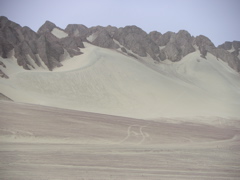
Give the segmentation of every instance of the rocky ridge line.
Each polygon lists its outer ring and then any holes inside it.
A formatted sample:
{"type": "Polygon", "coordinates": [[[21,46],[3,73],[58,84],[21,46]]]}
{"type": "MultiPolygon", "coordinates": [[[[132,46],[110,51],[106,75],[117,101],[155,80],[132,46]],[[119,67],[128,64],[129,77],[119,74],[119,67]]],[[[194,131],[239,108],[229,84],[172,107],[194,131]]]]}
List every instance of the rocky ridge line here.
{"type": "MultiPolygon", "coordinates": [[[[104,48],[117,49],[121,50],[122,52],[137,58],[134,53],[141,57],[151,56],[152,59],[159,62],[168,59],[174,62],[179,61],[188,54],[198,50],[200,51],[202,57],[206,57],[207,53],[211,53],[218,59],[225,61],[231,68],[240,73],[240,62],[239,57],[240,41],[226,42],[216,48],[210,39],[202,35],[195,37],[191,36],[189,32],[182,30],[176,33],[172,32],[167,32],[163,34],[156,31],[153,31],[148,34],[140,28],[136,26],[127,26],[123,28],[118,28],[111,26],[104,27],[98,26],[89,28],[83,25],[77,24],[69,24],[64,30],[58,27],[53,23],[47,20],[36,33],[28,27],[22,27],[18,24],[9,20],[5,17],[1,16],[0,19],[0,56],[4,58],[10,57],[12,54],[16,57],[18,64],[24,68],[29,70],[34,68],[29,59],[32,59],[38,66],[42,66],[41,61],[43,62],[50,71],[54,68],[62,65],[61,62],[67,57],[71,57],[82,54],[79,48],[84,48],[83,42],[89,42],[93,44],[104,48]]],[[[5,77],[3,72],[1,71],[1,77],[5,77]]]]}

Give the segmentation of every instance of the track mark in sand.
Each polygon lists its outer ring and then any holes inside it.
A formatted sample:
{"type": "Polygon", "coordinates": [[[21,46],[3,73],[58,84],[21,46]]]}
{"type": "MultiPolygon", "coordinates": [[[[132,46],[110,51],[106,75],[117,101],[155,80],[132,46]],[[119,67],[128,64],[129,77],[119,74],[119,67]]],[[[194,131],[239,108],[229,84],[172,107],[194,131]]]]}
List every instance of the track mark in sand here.
{"type": "Polygon", "coordinates": [[[15,138],[18,136],[34,136],[34,134],[28,131],[13,129],[0,129],[0,131],[1,131],[5,132],[3,131],[8,132],[15,138]]]}
{"type": "Polygon", "coordinates": [[[139,130],[142,136],[142,140],[137,144],[142,144],[144,141],[146,137],[145,136],[145,135],[142,130],[144,127],[147,127],[145,126],[141,126],[139,130]]]}
{"type": "Polygon", "coordinates": [[[136,136],[136,137],[140,134],[142,138],[141,139],[140,141],[136,143],[137,145],[141,144],[145,141],[146,137],[149,137],[149,134],[145,132],[143,132],[143,128],[147,126],[134,125],[130,125],[127,130],[127,136],[118,143],[119,144],[120,144],[126,141],[132,136],[136,136]],[[138,127],[139,128],[138,130],[139,132],[134,131],[133,129],[134,127],[138,127]]]}
{"type": "Polygon", "coordinates": [[[129,126],[127,131],[127,135],[124,139],[119,142],[119,144],[120,144],[127,140],[130,136],[130,130],[133,125],[131,126],[129,126]]]}

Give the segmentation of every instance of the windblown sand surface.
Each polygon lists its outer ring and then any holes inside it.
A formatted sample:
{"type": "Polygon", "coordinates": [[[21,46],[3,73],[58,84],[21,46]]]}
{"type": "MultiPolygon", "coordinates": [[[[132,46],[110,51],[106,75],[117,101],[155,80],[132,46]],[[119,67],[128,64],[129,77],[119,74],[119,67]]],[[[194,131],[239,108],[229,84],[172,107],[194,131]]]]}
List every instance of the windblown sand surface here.
{"type": "Polygon", "coordinates": [[[179,118],[174,124],[174,119],[143,120],[127,118],[68,110],[32,105],[1,101],[0,106],[0,179],[7,180],[31,180],[38,179],[64,180],[68,179],[75,180],[132,180],[189,179],[201,180],[206,179],[213,179],[236,180],[240,178],[240,122],[235,120],[216,118],[209,119],[204,119],[201,124],[196,122],[192,119],[185,120],[179,118]]]}
{"type": "MultiPolygon", "coordinates": [[[[151,58],[147,58],[138,57],[138,60],[125,55],[118,51],[101,48],[84,42],[85,48],[81,49],[84,54],[68,59],[62,62],[63,66],[55,69],[51,72],[39,67],[32,61],[33,67],[37,68],[30,71],[22,69],[17,63],[14,57],[7,59],[0,58],[7,68],[0,67],[3,72],[10,78],[8,79],[0,78],[0,93],[17,102],[29,103],[90,112],[144,119],[150,119],[162,117],[174,117],[217,116],[231,118],[240,117],[240,75],[232,69],[224,62],[218,59],[209,53],[205,59],[200,57],[200,52],[197,51],[187,55],[181,61],[173,63],[169,61],[159,62],[157,65],[151,58]]],[[[61,30],[55,30],[59,33],[61,30]]]]}

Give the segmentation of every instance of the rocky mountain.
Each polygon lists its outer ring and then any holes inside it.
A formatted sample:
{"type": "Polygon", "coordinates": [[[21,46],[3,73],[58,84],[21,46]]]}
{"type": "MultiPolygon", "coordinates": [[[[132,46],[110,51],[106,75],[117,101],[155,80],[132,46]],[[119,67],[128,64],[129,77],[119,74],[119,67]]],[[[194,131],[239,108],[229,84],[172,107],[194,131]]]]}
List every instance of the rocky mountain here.
{"type": "MultiPolygon", "coordinates": [[[[123,28],[118,28],[110,26],[105,27],[99,26],[89,28],[83,25],[75,24],[70,24],[64,29],[57,27],[54,23],[47,21],[35,32],[28,27],[22,27],[18,24],[9,20],[5,17],[1,16],[0,19],[0,56],[4,58],[12,56],[16,58],[19,65],[28,70],[33,69],[32,60],[40,67],[46,66],[50,71],[54,68],[62,66],[61,62],[68,57],[71,57],[82,54],[79,48],[84,48],[83,42],[89,42],[97,46],[113,49],[119,49],[124,53],[132,56],[136,58],[135,53],[141,57],[145,57],[149,55],[152,59],[159,62],[167,59],[174,62],[179,61],[188,54],[198,50],[201,52],[201,56],[204,57],[209,53],[213,54],[217,58],[227,62],[229,66],[238,72],[240,72],[240,64],[239,55],[240,41],[226,42],[216,48],[210,39],[202,35],[193,38],[189,32],[182,30],[176,33],[172,32],[168,32],[164,34],[154,31],[148,34],[140,28],[135,26],[127,26],[123,28]]],[[[1,70],[1,77],[8,78],[1,70]]]]}
{"type": "Polygon", "coordinates": [[[121,28],[110,26],[105,27],[97,26],[89,28],[83,25],[75,24],[70,24],[64,29],[57,27],[54,23],[47,21],[35,32],[27,27],[22,27],[18,24],[9,20],[5,17],[0,17],[0,99],[10,99],[16,102],[44,105],[48,106],[129,117],[152,119],[163,117],[194,117],[205,116],[239,118],[240,96],[240,60],[239,51],[240,41],[226,42],[216,48],[210,39],[202,35],[195,37],[185,30],[181,30],[177,33],[171,32],[162,33],[155,31],[147,33],[137,26],[128,26],[121,28]]]}
{"type": "Polygon", "coordinates": [[[32,59],[38,66],[42,66],[41,61],[51,70],[55,67],[61,66],[61,62],[63,59],[64,54],[68,53],[70,57],[81,54],[79,47],[83,47],[82,40],[78,38],[72,37],[67,35],[62,37],[57,35],[59,33],[64,33],[64,31],[59,28],[54,24],[48,21],[41,27],[37,33],[32,30],[28,27],[23,27],[9,20],[5,17],[0,17],[0,57],[6,58],[11,56],[15,56],[19,65],[26,69],[30,69],[34,68],[31,62],[32,59]]]}

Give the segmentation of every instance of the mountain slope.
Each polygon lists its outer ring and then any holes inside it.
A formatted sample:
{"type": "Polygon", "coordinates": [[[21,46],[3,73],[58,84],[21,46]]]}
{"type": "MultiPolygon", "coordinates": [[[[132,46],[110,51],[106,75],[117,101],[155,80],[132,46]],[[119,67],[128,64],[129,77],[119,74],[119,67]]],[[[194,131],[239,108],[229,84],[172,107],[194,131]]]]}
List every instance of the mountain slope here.
{"type": "Polygon", "coordinates": [[[105,27],[99,26],[89,28],[83,25],[70,24],[64,29],[57,27],[54,23],[47,21],[35,32],[27,27],[22,27],[4,17],[0,17],[0,93],[14,101],[52,106],[71,109],[115,115],[140,118],[177,117],[215,116],[240,118],[240,78],[239,41],[229,42],[217,47],[206,37],[201,35],[196,37],[191,36],[187,31],[182,30],[177,33],[169,32],[162,34],[155,31],[148,34],[138,27],[134,26],[127,26],[123,28],[118,28],[110,26],[105,27]]]}
{"type": "MultiPolygon", "coordinates": [[[[146,118],[171,117],[215,116],[234,117],[240,117],[239,109],[240,105],[240,89],[239,74],[232,69],[225,63],[216,59],[213,55],[208,54],[206,58],[200,58],[200,52],[196,51],[188,55],[178,62],[173,63],[168,60],[156,65],[151,58],[142,58],[141,61],[114,50],[107,49],[85,43],[85,48],[81,50],[83,54],[63,62],[63,66],[55,69],[51,72],[44,70],[36,70],[28,71],[23,69],[18,71],[10,72],[5,71],[10,78],[0,80],[0,89],[2,93],[15,101],[39,104],[79,110],[131,117],[146,118]],[[151,67],[151,60],[155,66],[151,67]]],[[[9,64],[9,60],[5,59],[1,59],[8,69],[9,64]]]]}

